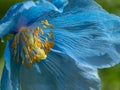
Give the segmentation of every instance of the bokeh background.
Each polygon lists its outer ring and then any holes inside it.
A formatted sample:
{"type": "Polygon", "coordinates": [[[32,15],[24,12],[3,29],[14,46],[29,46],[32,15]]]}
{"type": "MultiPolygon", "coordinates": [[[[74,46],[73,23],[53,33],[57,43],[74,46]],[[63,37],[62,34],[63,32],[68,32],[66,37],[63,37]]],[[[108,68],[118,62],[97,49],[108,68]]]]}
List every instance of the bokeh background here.
{"type": "MultiPolygon", "coordinates": [[[[99,69],[99,74],[102,80],[102,90],[120,90],[120,64],[117,65],[111,68],[100,70],[99,69]]],[[[102,7],[108,11],[108,12],[113,13],[120,16],[120,0],[96,0],[102,7]]],[[[12,5],[18,2],[23,1],[24,0],[0,0],[0,18],[2,18],[6,12],[10,7],[12,5]]],[[[3,58],[3,56],[5,45],[6,42],[2,43],[0,41],[0,77],[1,79],[1,75],[4,63],[3,58]]],[[[5,42],[9,37],[10,36],[5,36],[7,37],[4,37],[5,42]]]]}

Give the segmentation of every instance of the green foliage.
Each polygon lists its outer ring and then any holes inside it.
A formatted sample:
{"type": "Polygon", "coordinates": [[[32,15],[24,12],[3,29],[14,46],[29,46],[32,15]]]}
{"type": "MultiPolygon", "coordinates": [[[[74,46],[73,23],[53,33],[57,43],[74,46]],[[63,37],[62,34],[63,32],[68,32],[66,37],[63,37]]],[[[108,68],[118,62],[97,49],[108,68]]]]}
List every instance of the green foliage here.
{"type": "Polygon", "coordinates": [[[120,90],[120,64],[117,65],[111,68],[100,70],[100,73],[99,74],[102,80],[102,90],[120,90]]]}
{"type": "Polygon", "coordinates": [[[18,2],[19,1],[19,2],[24,0],[1,0],[0,1],[0,17],[3,17],[5,13],[10,7],[12,5],[18,2]]]}
{"type": "MultiPolygon", "coordinates": [[[[0,18],[2,18],[6,12],[10,7],[12,5],[18,2],[19,1],[19,2],[24,0],[1,0],[0,1],[0,18]]],[[[5,43],[1,43],[1,40],[0,42],[0,79],[1,77],[4,64],[3,57],[3,56],[5,45],[7,43],[3,42],[5,43]]],[[[7,37],[4,37],[5,42],[6,40],[7,38],[8,40],[9,36],[5,36],[7,37]]]]}
{"type": "Polygon", "coordinates": [[[113,13],[117,15],[120,15],[120,0],[96,0],[102,7],[111,13],[113,13]]]}
{"type": "MultiPolygon", "coordinates": [[[[117,65],[111,68],[100,70],[100,72],[99,73],[102,80],[102,90],[120,90],[120,64],[117,65]]],[[[96,0],[101,6],[109,12],[120,16],[120,8],[119,10],[120,6],[120,0],[96,0]]]]}

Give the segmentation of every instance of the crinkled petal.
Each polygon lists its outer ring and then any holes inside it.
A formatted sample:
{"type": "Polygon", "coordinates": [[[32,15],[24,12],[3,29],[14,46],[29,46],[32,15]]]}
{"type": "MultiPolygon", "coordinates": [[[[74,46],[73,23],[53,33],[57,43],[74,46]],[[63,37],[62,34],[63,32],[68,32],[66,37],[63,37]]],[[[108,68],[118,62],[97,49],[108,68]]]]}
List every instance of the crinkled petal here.
{"type": "Polygon", "coordinates": [[[36,20],[41,17],[47,13],[49,13],[51,11],[58,11],[58,10],[54,5],[47,1],[43,2],[38,2],[28,1],[24,1],[26,2],[22,2],[15,5],[11,7],[3,18],[1,19],[0,24],[0,37],[4,37],[3,36],[8,34],[11,33],[15,33],[19,31],[20,29],[20,28],[29,26],[30,25],[34,23],[35,23],[36,20]]]}
{"type": "Polygon", "coordinates": [[[68,4],[68,0],[52,0],[51,3],[53,3],[62,13],[64,9],[64,7],[68,4]]]}
{"type": "Polygon", "coordinates": [[[76,0],[77,1],[73,2],[75,0],[70,0],[72,1],[67,5],[63,14],[53,13],[48,19],[55,27],[56,28],[55,33],[55,45],[54,49],[59,50],[65,53],[71,57],[81,62],[84,62],[93,66],[100,68],[110,67],[120,62],[120,49],[119,51],[120,39],[119,35],[120,27],[120,18],[114,15],[108,13],[99,6],[92,0],[76,0]],[[76,5],[76,6],[74,5],[75,3],[76,5]],[[51,19],[52,17],[52,21],[51,19]]]}
{"type": "Polygon", "coordinates": [[[10,39],[7,43],[4,56],[5,61],[5,65],[3,71],[1,83],[1,90],[20,90],[20,80],[19,82],[20,78],[19,75],[20,77],[20,72],[19,74],[20,70],[20,64],[12,60],[10,49],[10,45],[11,41],[10,39]]]}
{"type": "Polygon", "coordinates": [[[11,82],[10,77],[10,72],[6,65],[5,65],[3,70],[1,82],[1,90],[12,90],[11,82]]]}
{"type": "Polygon", "coordinates": [[[41,62],[34,65],[32,69],[28,69],[24,68],[21,69],[21,84],[22,90],[38,90],[38,88],[44,90],[62,90],[60,89],[67,90],[99,90],[100,88],[100,82],[99,78],[97,74],[97,70],[94,68],[88,65],[83,64],[78,62],[67,56],[66,55],[56,51],[52,50],[49,54],[46,61],[41,61],[41,62]]]}
{"type": "Polygon", "coordinates": [[[93,10],[94,11],[100,10],[98,11],[103,10],[104,11],[101,7],[101,6],[96,3],[95,0],[68,0],[68,3],[67,8],[66,6],[64,12],[75,12],[73,11],[77,12],[75,11],[82,11],[80,12],[84,11],[82,12],[91,11],[93,10]]]}
{"type": "Polygon", "coordinates": [[[5,65],[3,70],[1,82],[1,90],[8,90],[8,89],[12,90],[11,82],[10,77],[10,59],[11,57],[10,56],[9,43],[8,41],[5,49],[4,57],[5,61],[5,65]]]}
{"type": "MultiPolygon", "coordinates": [[[[55,7],[60,11],[58,12],[63,12],[64,7],[68,4],[68,0],[36,0],[40,2],[48,1],[52,3],[54,6],[55,4],[55,7]]],[[[30,0],[26,0],[28,1],[30,0]]]]}

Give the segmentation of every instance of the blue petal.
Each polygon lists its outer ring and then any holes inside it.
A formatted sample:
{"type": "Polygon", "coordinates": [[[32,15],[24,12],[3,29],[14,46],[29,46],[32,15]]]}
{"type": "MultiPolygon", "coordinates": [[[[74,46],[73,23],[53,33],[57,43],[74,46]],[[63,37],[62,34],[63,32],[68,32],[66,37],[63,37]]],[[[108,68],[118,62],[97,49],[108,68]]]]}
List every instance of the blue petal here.
{"type": "Polygon", "coordinates": [[[78,90],[99,90],[100,88],[100,82],[99,78],[97,74],[97,70],[92,67],[91,67],[88,65],[83,64],[78,62],[67,56],[61,53],[55,51],[51,51],[48,56],[47,60],[41,62],[34,65],[32,69],[28,69],[24,68],[21,69],[21,84],[22,90],[38,90],[38,88],[44,90],[78,90]]]}
{"type": "Polygon", "coordinates": [[[4,56],[5,61],[5,65],[3,71],[1,83],[1,90],[20,90],[20,80],[19,82],[20,78],[20,76],[19,78],[20,74],[19,72],[20,72],[19,68],[20,70],[20,64],[15,62],[15,61],[12,60],[10,48],[11,42],[11,41],[10,39],[7,43],[4,56]]]}
{"type": "Polygon", "coordinates": [[[1,90],[12,90],[11,82],[10,77],[10,71],[7,67],[6,65],[5,65],[3,70],[1,82],[1,90]]]}
{"type": "Polygon", "coordinates": [[[11,57],[10,48],[9,47],[10,43],[11,42],[7,41],[6,46],[4,53],[4,59],[6,63],[8,69],[10,67],[10,63],[11,63],[10,59],[11,57]]]}
{"type": "Polygon", "coordinates": [[[51,1],[62,13],[64,8],[68,3],[68,0],[53,0],[51,1]]]}
{"type": "Polygon", "coordinates": [[[3,70],[1,82],[1,90],[8,90],[8,89],[12,90],[11,82],[10,77],[10,57],[11,59],[9,47],[9,43],[8,41],[5,49],[4,57],[5,61],[5,65],[3,70]]]}
{"type": "MultiPolygon", "coordinates": [[[[54,6],[55,4],[55,7],[60,11],[58,12],[63,12],[64,7],[68,4],[68,0],[37,0],[41,2],[47,1],[51,2],[54,6]]],[[[30,0],[26,0],[28,1],[30,0]]]]}
{"type": "Polygon", "coordinates": [[[41,17],[47,13],[49,13],[51,11],[58,11],[58,10],[54,5],[49,2],[45,1],[47,2],[41,2],[25,1],[27,2],[22,2],[15,5],[10,8],[6,14],[5,17],[2,18],[0,22],[0,37],[4,37],[3,36],[8,34],[9,33],[15,33],[19,31],[20,29],[20,28],[29,26],[30,25],[34,23],[37,19],[41,17]]]}
{"type": "Polygon", "coordinates": [[[56,29],[55,32],[55,45],[54,49],[58,50],[65,53],[67,55],[68,55],[78,61],[89,64],[98,68],[101,68],[110,67],[120,62],[120,52],[119,48],[120,42],[120,28],[119,30],[120,24],[120,18],[114,15],[110,14],[104,10],[94,2],[92,1],[94,0],[77,0],[74,2],[73,3],[74,0],[71,0],[71,4],[70,2],[66,8],[65,7],[64,13],[61,14],[57,13],[53,13],[51,17],[48,18],[49,21],[54,25],[56,29]]]}
{"type": "Polygon", "coordinates": [[[69,2],[67,6],[67,8],[66,6],[64,12],[73,12],[76,11],[74,12],[79,11],[90,11],[103,10],[95,1],[96,0],[68,0],[69,2]]]}

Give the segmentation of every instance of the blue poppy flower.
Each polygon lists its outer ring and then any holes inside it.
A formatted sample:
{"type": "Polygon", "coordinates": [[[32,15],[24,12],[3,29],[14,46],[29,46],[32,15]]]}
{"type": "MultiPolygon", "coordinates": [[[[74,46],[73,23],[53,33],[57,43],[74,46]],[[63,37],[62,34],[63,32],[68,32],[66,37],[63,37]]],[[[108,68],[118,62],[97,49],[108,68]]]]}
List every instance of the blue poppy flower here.
{"type": "Polygon", "coordinates": [[[4,55],[5,63],[1,82],[1,86],[2,90],[20,90],[21,87],[24,90],[63,90],[100,90],[100,81],[97,69],[100,68],[105,68],[110,67],[120,62],[120,52],[119,48],[120,42],[119,36],[120,18],[112,14],[108,13],[104,10],[96,3],[92,0],[38,0],[34,1],[30,0],[26,0],[25,2],[18,3],[10,8],[4,17],[0,21],[0,37],[10,34],[15,35],[9,40],[7,42],[4,55]]]}

